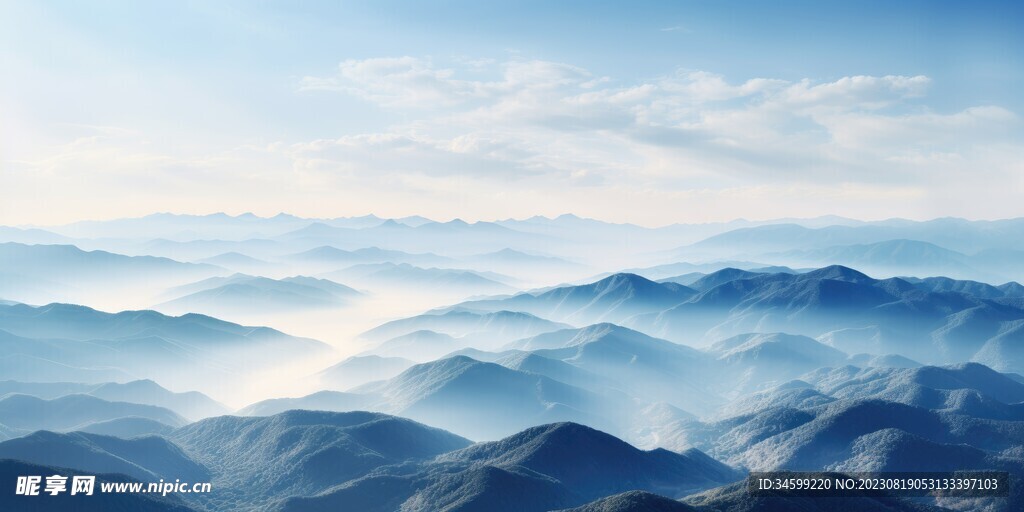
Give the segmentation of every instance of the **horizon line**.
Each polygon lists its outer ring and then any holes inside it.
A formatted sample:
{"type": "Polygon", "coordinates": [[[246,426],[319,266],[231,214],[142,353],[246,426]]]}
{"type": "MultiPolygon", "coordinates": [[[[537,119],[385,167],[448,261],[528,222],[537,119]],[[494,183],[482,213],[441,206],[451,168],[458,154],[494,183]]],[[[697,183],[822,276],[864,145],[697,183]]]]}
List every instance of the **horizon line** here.
{"type": "Polygon", "coordinates": [[[1012,217],[992,218],[970,218],[955,216],[944,216],[920,218],[896,217],[888,217],[871,219],[850,217],[836,214],[826,214],[809,217],[793,217],[755,218],[738,217],[727,220],[689,221],[678,221],[657,225],[649,225],[630,222],[620,222],[594,217],[583,216],[570,212],[566,212],[552,216],[540,214],[522,217],[492,218],[488,219],[478,218],[471,220],[458,216],[454,216],[443,220],[418,214],[398,216],[382,216],[372,212],[363,214],[341,215],[334,217],[306,217],[282,211],[275,214],[259,215],[250,210],[234,214],[222,210],[205,213],[158,211],[142,215],[104,218],[87,218],[64,223],[42,224],[0,224],[0,226],[21,229],[40,229],[66,227],[78,224],[111,222],[125,220],[139,220],[159,216],[190,217],[200,218],[221,216],[233,219],[250,218],[258,220],[270,220],[280,217],[289,217],[299,220],[316,222],[373,218],[385,222],[389,220],[399,222],[404,219],[419,218],[428,222],[441,224],[459,221],[469,224],[494,224],[504,222],[523,222],[538,219],[553,221],[564,218],[571,218],[613,225],[632,226],[647,229],[661,229],[677,226],[693,226],[740,223],[753,223],[768,224],[831,219],[869,224],[875,223],[899,221],[920,223],[942,220],[957,220],[969,222],[994,222],[1024,219],[1024,215],[1012,217]]]}

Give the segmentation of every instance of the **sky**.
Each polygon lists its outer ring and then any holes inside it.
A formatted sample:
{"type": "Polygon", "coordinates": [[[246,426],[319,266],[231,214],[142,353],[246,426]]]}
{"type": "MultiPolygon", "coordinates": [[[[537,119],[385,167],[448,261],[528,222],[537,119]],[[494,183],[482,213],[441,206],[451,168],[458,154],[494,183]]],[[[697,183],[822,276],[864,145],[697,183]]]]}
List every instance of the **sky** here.
{"type": "Polygon", "coordinates": [[[436,219],[486,220],[566,213],[645,225],[836,214],[861,219],[958,217],[988,219],[1024,216],[1024,96],[1017,90],[1024,81],[1024,9],[1013,2],[723,2],[473,1],[401,2],[197,2],[0,1],[0,225],[46,225],[165,212],[291,214],[315,217],[424,215],[436,219]]]}

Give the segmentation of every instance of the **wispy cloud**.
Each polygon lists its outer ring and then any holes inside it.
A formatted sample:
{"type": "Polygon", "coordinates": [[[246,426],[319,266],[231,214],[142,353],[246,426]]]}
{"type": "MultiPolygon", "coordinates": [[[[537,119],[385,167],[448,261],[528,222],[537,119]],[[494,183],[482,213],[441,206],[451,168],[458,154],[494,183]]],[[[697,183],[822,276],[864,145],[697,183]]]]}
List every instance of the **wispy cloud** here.
{"type": "MultiPolygon", "coordinates": [[[[568,211],[647,223],[700,218],[762,217],[832,213],[868,217],[880,210],[885,216],[922,214],[1011,215],[1014,195],[1020,192],[1022,150],[1016,142],[1022,130],[1016,114],[1002,107],[981,105],[947,113],[932,111],[926,103],[932,80],[925,76],[851,76],[825,80],[758,77],[735,81],[709,71],[681,70],[638,82],[603,76],[570,64],[530,59],[457,59],[442,66],[430,58],[402,57],[342,61],[330,74],[304,76],[297,84],[297,93],[357,98],[384,112],[399,112],[403,120],[383,130],[308,141],[284,141],[233,149],[214,154],[183,155],[130,133],[108,131],[78,140],[46,158],[23,162],[11,177],[22,188],[46,175],[51,189],[64,189],[69,196],[80,179],[128,192],[138,204],[168,202],[168,192],[201,182],[223,203],[225,190],[245,191],[248,202],[257,198],[274,211],[320,207],[328,215],[332,197],[344,197],[346,207],[366,212],[488,218],[568,211]],[[965,194],[985,205],[960,206],[949,198],[965,194]],[[151,177],[152,187],[124,177],[132,172],[151,177]],[[995,190],[978,182],[1008,184],[995,190]]],[[[175,209],[173,198],[160,209],[175,209]]]]}
{"type": "MultiPolygon", "coordinates": [[[[493,163],[515,161],[523,168],[558,170],[569,176],[580,170],[604,175],[603,183],[658,185],[659,178],[674,182],[691,175],[716,176],[721,186],[740,180],[782,180],[868,183],[917,179],[911,156],[936,152],[936,145],[947,145],[943,152],[964,153],[994,141],[1017,125],[1013,114],[998,107],[978,107],[948,114],[928,112],[912,102],[926,94],[932,80],[924,76],[853,76],[818,82],[807,79],[794,82],[770,78],[754,78],[733,84],[721,75],[703,71],[682,71],[640,83],[624,84],[567,64],[517,59],[493,65],[497,78],[488,81],[462,79],[458,70],[434,67],[430,61],[406,57],[392,60],[346,61],[337,75],[318,79],[305,79],[300,87],[307,90],[312,82],[332,84],[332,89],[390,108],[436,109],[409,123],[392,127],[392,134],[431,140],[435,147],[449,147],[456,138],[486,140],[507,149],[493,163]],[[664,160],[682,163],[670,174],[662,170],[664,160]]],[[[408,172],[429,172],[427,162],[409,162],[408,172]]],[[[467,176],[484,179],[495,174],[482,169],[467,176]]]]}

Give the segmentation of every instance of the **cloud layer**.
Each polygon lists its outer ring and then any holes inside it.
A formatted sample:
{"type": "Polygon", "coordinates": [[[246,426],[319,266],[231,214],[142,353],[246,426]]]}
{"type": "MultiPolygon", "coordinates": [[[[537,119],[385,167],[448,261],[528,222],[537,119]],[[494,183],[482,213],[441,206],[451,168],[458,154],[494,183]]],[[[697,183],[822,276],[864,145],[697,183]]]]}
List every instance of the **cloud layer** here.
{"type": "Polygon", "coordinates": [[[186,153],[172,145],[148,142],[132,132],[113,130],[87,134],[41,158],[17,161],[6,175],[9,187],[69,195],[77,182],[107,183],[112,195],[132,206],[174,210],[177,203],[202,210],[282,210],[322,215],[370,212],[397,215],[420,213],[441,217],[488,218],[574,212],[608,219],[652,224],[746,217],[811,216],[832,213],[868,218],[937,216],[998,217],[1024,215],[1018,199],[1024,193],[1020,120],[1015,113],[994,104],[941,113],[928,107],[928,76],[850,76],[827,80],[788,81],[767,77],[734,81],[707,71],[679,70],[645,80],[600,76],[571,64],[524,59],[435,62],[430,58],[401,57],[342,61],[335,70],[298,79],[294,95],[359,100],[394,122],[385,130],[316,140],[252,144],[212,154],[186,153]],[[208,186],[193,193],[197,182],[208,186]]]}

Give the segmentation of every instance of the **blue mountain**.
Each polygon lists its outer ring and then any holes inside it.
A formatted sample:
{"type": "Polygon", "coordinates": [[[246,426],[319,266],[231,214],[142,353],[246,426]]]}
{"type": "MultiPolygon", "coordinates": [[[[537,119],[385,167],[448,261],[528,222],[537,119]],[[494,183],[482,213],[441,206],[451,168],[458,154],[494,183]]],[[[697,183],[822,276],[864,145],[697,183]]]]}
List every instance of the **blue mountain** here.
{"type": "Polygon", "coordinates": [[[612,324],[597,324],[580,329],[567,329],[541,335],[508,345],[520,349],[535,348],[531,353],[550,359],[560,360],[591,375],[602,376],[593,384],[600,385],[611,382],[613,387],[646,401],[663,401],[694,412],[704,413],[720,403],[715,385],[720,377],[711,357],[697,350],[612,324]]]}
{"type": "Polygon", "coordinates": [[[32,434],[0,443],[0,459],[14,459],[35,464],[73,468],[87,472],[124,474],[141,481],[154,482],[160,479],[199,482],[209,481],[211,475],[207,468],[193,461],[175,444],[160,436],[146,436],[129,439],[79,432],[74,432],[63,434],[45,431],[39,431],[32,434]]]}
{"type": "Polygon", "coordinates": [[[687,249],[714,250],[726,249],[733,253],[739,252],[750,253],[789,250],[795,248],[808,249],[823,248],[842,245],[867,244],[903,239],[922,241],[953,250],[966,253],[987,249],[1024,249],[1024,245],[1020,241],[1024,235],[1024,220],[1019,218],[994,221],[971,221],[953,218],[942,218],[923,222],[872,223],[859,226],[832,225],[818,228],[806,227],[795,224],[775,224],[738,229],[712,236],[687,249]]]}
{"type": "Polygon", "coordinates": [[[25,394],[45,399],[51,399],[74,394],[86,394],[110,401],[152,405],[169,409],[188,419],[194,420],[228,413],[229,408],[196,391],[180,393],[171,392],[151,380],[138,380],[125,383],[115,383],[89,384],[62,382],[43,383],[10,381],[0,381],[0,396],[11,393],[25,394]]]}
{"type": "Polygon", "coordinates": [[[63,396],[49,401],[32,396],[19,394],[8,394],[0,398],[0,420],[5,426],[21,429],[36,430],[40,429],[64,431],[84,428],[94,423],[127,417],[139,417],[153,420],[174,427],[183,425],[188,422],[176,413],[161,407],[123,402],[111,402],[93,396],[76,394],[63,396]]]}
{"type": "Polygon", "coordinates": [[[427,464],[386,468],[329,490],[317,496],[284,500],[272,509],[279,511],[328,511],[351,505],[367,511],[401,510],[420,511],[449,510],[471,510],[541,512],[584,505],[593,500],[635,489],[657,490],[665,494],[678,496],[741,479],[742,474],[694,450],[680,454],[663,450],[641,451],[608,434],[577,424],[561,423],[534,427],[495,442],[483,443],[442,455],[427,464]]]}
{"type": "Polygon", "coordinates": [[[151,311],[127,311],[115,314],[97,311],[88,307],[62,304],[34,307],[20,305],[0,306],[0,345],[6,358],[17,357],[37,370],[47,372],[33,377],[12,364],[0,364],[0,369],[7,365],[12,370],[4,377],[36,381],[86,380],[91,382],[137,380],[136,375],[154,379],[173,387],[200,387],[212,381],[220,383],[231,374],[235,376],[288,361],[328,356],[334,351],[330,346],[311,339],[292,337],[270,328],[242,326],[203,315],[191,314],[175,317],[151,311]]]}
{"type": "Polygon", "coordinates": [[[332,266],[334,271],[341,267],[367,263],[402,263],[418,265],[442,265],[449,264],[455,260],[431,253],[410,253],[402,251],[388,250],[377,247],[368,247],[349,251],[330,246],[321,246],[316,248],[289,256],[287,259],[298,262],[319,264],[323,266],[332,266]]]}
{"type": "Polygon", "coordinates": [[[512,278],[498,274],[454,268],[420,267],[405,263],[395,263],[385,262],[360,264],[323,274],[323,277],[354,283],[372,290],[378,289],[412,291],[417,292],[431,291],[436,294],[458,295],[462,297],[476,295],[509,293],[516,290],[507,283],[514,281],[512,278]]]}
{"type": "Polygon", "coordinates": [[[479,444],[441,456],[437,460],[470,463],[473,467],[488,466],[519,466],[554,478],[584,498],[603,496],[634,489],[641,489],[680,497],[698,490],[734,480],[741,477],[736,471],[714,460],[697,450],[676,453],[665,450],[642,451],[610,435],[585,426],[569,423],[560,423],[531,428],[499,441],[479,444]]]}
{"type": "Polygon", "coordinates": [[[801,274],[776,273],[745,277],[730,270],[724,283],[702,292],[683,303],[661,312],[639,315],[627,320],[625,325],[671,340],[714,340],[748,332],[782,332],[834,339],[833,347],[851,353],[898,354],[927,363],[942,364],[973,359],[994,365],[1001,359],[998,369],[1014,371],[1023,363],[1022,352],[1006,339],[1016,337],[1015,326],[1024,325],[1024,303],[1011,297],[983,298],[965,292],[978,288],[968,283],[951,287],[961,291],[935,291],[929,286],[896,278],[877,280],[847,267],[832,266],[801,274]]]}
{"type": "Polygon", "coordinates": [[[541,375],[510,369],[495,363],[480,362],[465,356],[458,356],[413,366],[393,379],[356,388],[352,391],[377,396],[380,409],[460,433],[474,439],[495,439],[538,423],[573,420],[599,425],[608,424],[600,416],[604,408],[604,401],[596,394],[541,375]]]}
{"type": "Polygon", "coordinates": [[[345,305],[359,298],[363,294],[347,286],[324,279],[319,279],[303,276],[295,276],[277,280],[268,278],[237,274],[224,278],[212,278],[168,292],[174,294],[188,290],[199,289],[155,306],[165,311],[248,312],[266,312],[331,308],[345,305]]]}
{"type": "Polygon", "coordinates": [[[134,417],[124,417],[93,423],[75,431],[124,438],[131,438],[152,435],[166,436],[175,430],[172,426],[151,419],[134,417]]]}
{"type": "Polygon", "coordinates": [[[520,352],[516,351],[496,358],[493,362],[510,369],[542,375],[563,383],[589,390],[597,390],[611,385],[612,380],[564,361],[539,355],[531,352],[520,352]]]}
{"type": "Polygon", "coordinates": [[[278,398],[264,400],[250,405],[238,410],[236,414],[240,416],[270,416],[292,410],[308,410],[342,412],[365,410],[371,406],[372,398],[365,395],[332,391],[320,391],[312,394],[297,398],[278,398]]]}
{"type": "MultiPolygon", "coordinates": [[[[431,361],[462,348],[473,342],[473,333],[465,334],[457,338],[445,333],[441,333],[426,329],[422,329],[396,336],[383,342],[369,350],[366,354],[372,354],[392,359],[396,357],[410,358],[419,362],[431,361]]],[[[464,329],[457,332],[464,332],[464,329]]]]}
{"type": "Polygon", "coordinates": [[[796,380],[769,389],[743,395],[727,404],[716,411],[716,416],[720,418],[747,416],[761,411],[778,408],[797,409],[809,409],[835,401],[834,397],[819,391],[807,382],[796,380]]]}
{"type": "Polygon", "coordinates": [[[132,287],[143,281],[157,286],[173,284],[224,273],[223,269],[212,265],[184,263],[169,259],[150,256],[128,256],[102,251],[84,251],[72,245],[27,245],[15,243],[0,243],[0,261],[5,262],[2,271],[4,275],[17,276],[16,280],[0,279],[0,294],[6,298],[32,302],[53,301],[55,297],[65,300],[81,299],[92,296],[87,293],[92,289],[118,290],[132,287]]]}
{"type": "Polygon", "coordinates": [[[138,380],[125,383],[105,383],[90,390],[88,394],[110,401],[118,401],[152,405],[167,408],[190,420],[195,420],[225,414],[230,411],[226,406],[201,393],[194,391],[177,393],[169,391],[151,380],[138,380]]]}
{"type": "Polygon", "coordinates": [[[981,364],[969,363],[961,365],[946,367],[927,366],[914,368],[871,368],[850,372],[844,369],[814,372],[805,378],[819,390],[837,398],[859,399],[876,398],[931,409],[963,414],[976,418],[985,418],[1009,420],[1024,420],[1024,385],[981,364]]]}
{"type": "MultiPolygon", "coordinates": [[[[939,412],[894,402],[875,399],[861,400],[843,400],[824,405],[810,411],[813,416],[811,420],[751,445],[735,458],[753,469],[770,469],[815,470],[840,466],[853,455],[853,450],[861,437],[887,429],[897,429],[917,437],[941,444],[965,444],[981,450],[999,452],[1024,441],[1024,427],[1020,421],[1003,421],[976,419],[965,415],[939,412]]],[[[902,450],[905,456],[913,456],[913,450],[902,450]]]]}
{"type": "Polygon", "coordinates": [[[704,275],[694,281],[688,286],[701,292],[709,290],[726,283],[741,279],[748,279],[758,277],[761,272],[756,272],[728,267],[715,272],[704,275]]]}
{"type": "Polygon", "coordinates": [[[673,283],[658,283],[634,274],[623,273],[613,275],[587,285],[558,287],[538,294],[524,293],[507,299],[471,301],[460,306],[470,309],[490,311],[505,310],[520,311],[551,319],[580,325],[604,322],[618,322],[634,315],[665,310],[681,303],[695,295],[696,291],[685,286],[673,283]]]}
{"type": "Polygon", "coordinates": [[[0,329],[19,336],[44,339],[50,338],[88,341],[133,339],[154,336],[195,345],[204,343],[220,345],[253,345],[262,342],[278,341],[291,345],[292,349],[316,350],[324,345],[307,339],[290,337],[276,330],[264,327],[246,327],[203,315],[191,314],[180,316],[170,316],[148,310],[107,313],[83,306],[53,303],[45,306],[35,307],[21,304],[8,306],[0,306],[0,329]]]}
{"type": "Polygon", "coordinates": [[[361,337],[369,340],[382,342],[396,337],[423,330],[428,330],[460,337],[470,334],[486,334],[492,345],[568,327],[567,325],[554,322],[526,313],[509,311],[481,312],[462,310],[453,310],[439,313],[430,313],[389,322],[363,333],[361,337]]]}
{"type": "Polygon", "coordinates": [[[429,427],[407,419],[369,412],[351,412],[289,411],[269,417],[243,417],[225,416],[199,421],[175,431],[170,437],[194,460],[211,470],[213,488],[221,490],[210,496],[214,509],[240,508],[239,503],[253,506],[286,496],[314,494],[363,476],[378,468],[411,460],[427,460],[439,454],[468,446],[469,441],[439,429],[429,427]]]}
{"type": "MultiPolygon", "coordinates": [[[[346,390],[368,382],[388,379],[393,377],[415,364],[414,361],[401,357],[383,357],[376,355],[363,355],[350,357],[317,373],[314,377],[323,388],[338,390],[346,390]]],[[[411,350],[402,350],[408,355],[411,350]]]]}
{"type": "Polygon", "coordinates": [[[743,334],[717,342],[706,350],[717,358],[723,370],[736,377],[731,387],[732,391],[748,391],[786,382],[808,372],[819,368],[841,365],[847,358],[846,354],[806,336],[791,335],[782,333],[768,333],[764,334],[743,334]]]}

